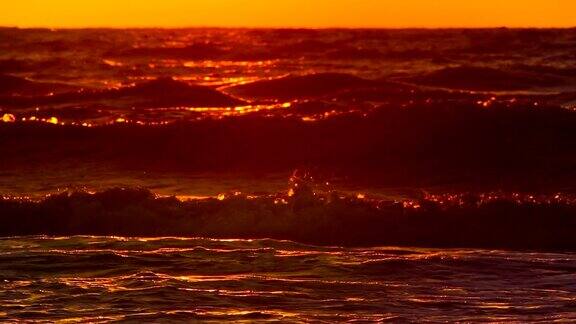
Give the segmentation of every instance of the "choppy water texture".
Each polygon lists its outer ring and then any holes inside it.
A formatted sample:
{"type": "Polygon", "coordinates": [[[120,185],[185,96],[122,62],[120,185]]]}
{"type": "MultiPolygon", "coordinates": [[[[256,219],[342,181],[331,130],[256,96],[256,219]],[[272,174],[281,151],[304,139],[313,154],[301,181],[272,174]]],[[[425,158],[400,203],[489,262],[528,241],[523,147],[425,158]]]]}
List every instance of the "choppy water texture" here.
{"type": "Polygon", "coordinates": [[[286,179],[294,168],[315,169],[331,182],[346,177],[346,183],[372,188],[380,186],[419,187],[462,185],[529,190],[572,190],[576,177],[574,164],[576,83],[576,31],[572,29],[398,30],[278,30],[254,29],[106,30],[22,30],[0,29],[0,146],[4,152],[0,165],[0,190],[1,194],[40,195],[71,187],[106,189],[112,186],[143,186],[165,194],[214,195],[222,190],[273,191],[278,189],[276,179],[286,179]],[[224,178],[243,181],[217,183],[224,178]]]}
{"type": "Polygon", "coordinates": [[[522,253],[493,250],[444,250],[384,247],[350,249],[334,247],[314,247],[286,241],[264,240],[220,240],[165,238],[151,239],[96,237],[18,237],[0,239],[0,321],[69,320],[73,322],[192,320],[250,322],[254,321],[287,322],[387,321],[391,322],[514,321],[572,322],[576,320],[576,255],[572,253],[522,253]]]}

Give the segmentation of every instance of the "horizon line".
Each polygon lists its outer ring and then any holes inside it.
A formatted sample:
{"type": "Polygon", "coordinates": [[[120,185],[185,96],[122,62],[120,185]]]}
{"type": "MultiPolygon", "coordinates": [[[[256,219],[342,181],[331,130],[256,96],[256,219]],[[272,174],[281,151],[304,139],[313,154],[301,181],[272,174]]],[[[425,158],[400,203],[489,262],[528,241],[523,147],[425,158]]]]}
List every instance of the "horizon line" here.
{"type": "Polygon", "coordinates": [[[575,29],[576,25],[568,26],[532,26],[528,25],[524,26],[508,26],[504,25],[486,26],[283,26],[279,25],[263,26],[258,25],[254,26],[215,26],[205,25],[159,26],[150,25],[114,26],[44,26],[40,25],[36,26],[0,25],[0,29],[19,29],[23,30],[30,29],[67,30],[107,29],[139,29],[143,30],[148,29],[287,29],[326,30],[350,30],[354,29],[359,30],[363,29],[366,30],[453,30],[458,29],[463,30],[468,29],[472,30],[477,29],[575,29]]]}

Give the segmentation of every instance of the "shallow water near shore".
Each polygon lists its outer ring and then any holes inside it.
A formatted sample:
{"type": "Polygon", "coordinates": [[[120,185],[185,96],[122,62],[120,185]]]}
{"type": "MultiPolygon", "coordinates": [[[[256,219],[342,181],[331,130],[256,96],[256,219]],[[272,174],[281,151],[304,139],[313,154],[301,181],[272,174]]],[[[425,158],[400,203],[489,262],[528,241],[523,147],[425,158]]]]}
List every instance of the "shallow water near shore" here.
{"type": "Polygon", "coordinates": [[[66,320],[77,322],[186,320],[224,321],[317,322],[352,321],[428,322],[457,321],[518,321],[571,322],[576,320],[576,253],[519,252],[499,250],[400,248],[390,247],[358,248],[320,247],[279,240],[224,240],[193,238],[140,238],[76,236],[72,237],[55,237],[40,236],[4,238],[0,240],[0,321],[66,320]]]}

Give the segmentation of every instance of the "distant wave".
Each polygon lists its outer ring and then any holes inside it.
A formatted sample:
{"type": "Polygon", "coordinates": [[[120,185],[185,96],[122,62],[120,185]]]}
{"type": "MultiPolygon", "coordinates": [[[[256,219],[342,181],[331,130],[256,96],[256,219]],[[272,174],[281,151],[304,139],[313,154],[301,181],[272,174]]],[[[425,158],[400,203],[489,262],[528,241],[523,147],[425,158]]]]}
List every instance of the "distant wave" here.
{"type": "Polygon", "coordinates": [[[158,79],[131,87],[123,88],[103,94],[104,99],[127,98],[143,99],[144,102],[139,105],[146,107],[149,106],[155,107],[176,106],[222,107],[228,107],[241,105],[246,103],[228,96],[208,87],[187,84],[187,83],[176,81],[171,78],[160,78],[158,79]]]}
{"type": "Polygon", "coordinates": [[[54,68],[55,69],[62,68],[68,66],[70,62],[60,58],[54,58],[50,59],[39,60],[27,59],[0,59],[0,73],[36,72],[54,68]]]}
{"type": "Polygon", "coordinates": [[[319,73],[299,76],[289,76],[277,79],[260,81],[232,87],[226,89],[227,92],[243,97],[262,99],[277,99],[284,100],[315,97],[323,96],[337,93],[341,91],[346,90],[368,87],[377,85],[377,82],[360,78],[349,74],[333,73],[319,73]]]}
{"type": "Polygon", "coordinates": [[[457,89],[476,90],[483,90],[487,91],[494,90],[522,90],[540,87],[553,87],[565,84],[565,80],[559,77],[555,76],[532,73],[524,71],[513,71],[501,70],[493,68],[474,66],[461,66],[445,68],[420,76],[415,77],[411,80],[419,84],[457,89]]]}
{"type": "Polygon", "coordinates": [[[576,67],[572,67],[568,66],[560,67],[551,65],[537,64],[531,64],[533,65],[525,64],[521,64],[513,66],[514,69],[534,73],[546,75],[553,75],[563,77],[569,77],[573,78],[576,77],[576,67]]]}
{"type": "Polygon", "coordinates": [[[17,72],[28,71],[33,70],[33,68],[29,62],[23,60],[13,59],[0,59],[0,73],[12,73],[17,72]]]}
{"type": "Polygon", "coordinates": [[[76,89],[76,87],[58,83],[39,82],[33,81],[23,78],[5,74],[0,74],[0,96],[21,96],[46,95],[52,93],[70,91],[76,89]]]}
{"type": "Polygon", "coordinates": [[[144,57],[162,59],[185,59],[189,60],[208,59],[218,59],[223,57],[223,55],[227,53],[222,47],[215,44],[205,43],[196,43],[185,46],[179,47],[141,47],[128,49],[117,52],[111,52],[107,55],[118,57],[144,57]]]}
{"type": "Polygon", "coordinates": [[[296,39],[280,44],[273,42],[269,44],[259,44],[254,46],[241,48],[236,47],[230,48],[231,44],[219,43],[194,43],[183,46],[145,47],[139,47],[105,53],[105,56],[110,57],[133,59],[149,58],[156,59],[199,60],[246,60],[250,61],[257,60],[288,59],[293,59],[302,57],[313,58],[346,59],[372,59],[385,58],[386,56],[377,49],[364,49],[346,45],[346,41],[338,41],[334,42],[309,39],[300,40],[296,39]]]}
{"type": "MultiPolygon", "coordinates": [[[[39,123],[1,123],[0,128],[0,146],[2,150],[2,166],[15,169],[32,161],[41,161],[46,165],[66,163],[103,163],[121,168],[208,172],[213,171],[237,172],[242,171],[287,171],[302,167],[314,167],[389,184],[413,184],[457,182],[513,184],[518,187],[567,185],[573,188],[573,181],[576,177],[574,159],[576,112],[542,104],[537,106],[531,101],[488,101],[477,103],[453,101],[433,103],[423,102],[404,107],[389,106],[360,108],[355,112],[345,113],[345,107],[335,108],[329,103],[298,103],[274,117],[256,114],[242,117],[181,122],[155,127],[125,124],[96,127],[57,126],[39,123]],[[308,122],[299,117],[286,117],[282,114],[331,114],[333,109],[342,109],[342,114],[329,118],[308,122]]],[[[67,114],[88,114],[92,111],[69,108],[67,114]]]]}
{"type": "Polygon", "coordinates": [[[263,238],[288,239],[306,243],[333,245],[401,245],[435,247],[471,247],[537,249],[576,249],[576,236],[572,235],[576,224],[576,206],[562,200],[516,201],[505,196],[484,201],[482,196],[464,196],[455,203],[450,200],[439,201],[427,198],[409,203],[366,200],[340,196],[334,193],[322,195],[314,194],[305,187],[298,187],[292,194],[260,197],[230,196],[224,200],[212,199],[183,202],[173,198],[156,198],[151,192],[141,189],[113,189],[93,194],[78,192],[55,195],[38,202],[0,199],[0,236],[25,235],[78,235],[167,236],[183,236],[225,238],[263,238]]]}
{"type": "Polygon", "coordinates": [[[229,107],[247,104],[239,99],[233,98],[209,87],[194,85],[168,78],[159,78],[154,80],[122,88],[103,90],[86,90],[75,92],[70,92],[57,95],[25,98],[9,97],[0,98],[0,105],[16,107],[22,107],[42,105],[82,105],[99,104],[122,108],[138,107],[142,108],[190,106],[195,107],[229,107]]]}

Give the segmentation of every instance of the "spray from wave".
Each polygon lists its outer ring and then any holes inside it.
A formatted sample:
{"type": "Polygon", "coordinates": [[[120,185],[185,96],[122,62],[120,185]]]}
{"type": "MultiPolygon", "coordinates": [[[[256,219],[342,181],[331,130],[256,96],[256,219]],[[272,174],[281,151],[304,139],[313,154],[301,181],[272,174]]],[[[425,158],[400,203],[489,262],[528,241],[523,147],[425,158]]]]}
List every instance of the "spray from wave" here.
{"type": "Polygon", "coordinates": [[[400,201],[385,200],[360,194],[353,196],[338,193],[314,182],[312,177],[300,172],[291,177],[291,186],[287,193],[257,196],[250,196],[237,192],[212,198],[192,200],[180,200],[175,197],[160,197],[145,189],[111,189],[99,192],[69,192],[50,196],[38,201],[6,197],[0,201],[0,234],[4,236],[25,235],[108,235],[131,236],[175,236],[225,238],[263,238],[288,239],[306,243],[349,246],[388,245],[438,247],[466,247],[540,249],[576,249],[576,240],[572,230],[576,224],[576,197],[558,194],[537,196],[517,193],[501,193],[429,195],[423,193],[421,199],[400,201]]]}

